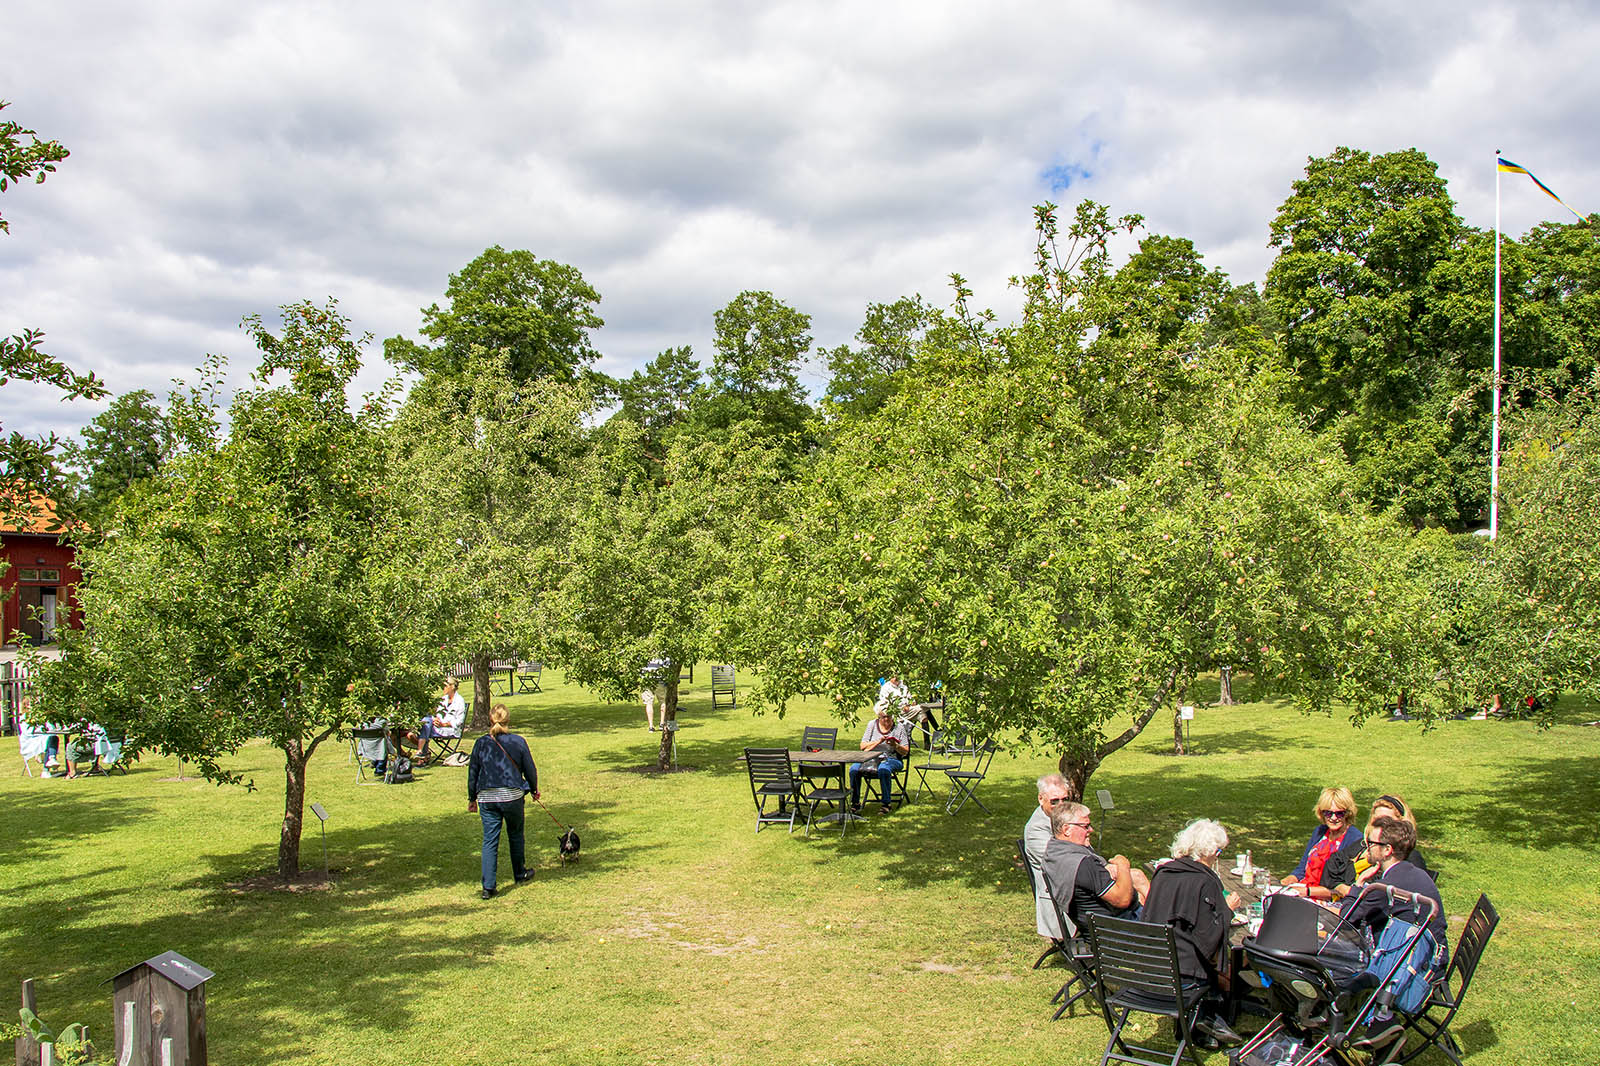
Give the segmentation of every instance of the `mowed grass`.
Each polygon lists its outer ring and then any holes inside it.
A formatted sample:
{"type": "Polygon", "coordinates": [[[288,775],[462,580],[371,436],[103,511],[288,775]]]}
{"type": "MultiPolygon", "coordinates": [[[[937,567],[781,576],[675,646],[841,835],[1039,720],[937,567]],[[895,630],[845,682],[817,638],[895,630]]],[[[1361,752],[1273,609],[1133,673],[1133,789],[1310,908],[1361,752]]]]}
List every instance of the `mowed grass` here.
{"type": "MultiPolygon", "coordinates": [[[[274,865],[283,775],[273,748],[253,743],[236,760],[259,791],[177,779],[175,761],[149,758],[126,776],[75,781],[23,778],[14,737],[0,743],[0,987],[15,995],[20,977],[35,977],[42,1015],[56,1026],[79,1020],[109,1049],[110,975],[169,948],[217,971],[207,990],[211,1059],[215,1063],[886,1063],[1098,1062],[1105,1027],[1092,1013],[1049,1021],[1060,970],[1028,968],[1038,951],[1028,890],[1013,864],[1013,843],[1035,802],[1033,779],[1053,766],[1050,755],[1002,753],[979,793],[994,813],[970,805],[954,818],[932,801],[807,839],[777,829],[754,833],[750,792],[739,756],[744,745],[793,745],[803,724],[830,724],[820,708],[793,707],[784,719],[709,705],[708,671],[685,693],[679,774],[645,774],[656,747],[636,704],[609,704],[547,672],[546,692],[512,699],[513,725],[531,740],[548,805],[583,833],[581,862],[557,864],[554,825],[531,803],[527,833],[536,882],[487,902],[477,899],[479,820],[465,811],[465,769],[428,769],[410,786],[357,788],[345,748],[330,743],[313,759],[308,797],[327,808],[332,889],[291,893],[234,890],[228,886],[274,865]]],[[[1219,817],[1261,864],[1282,872],[1297,860],[1321,785],[1347,783],[1364,807],[1380,791],[1397,791],[1415,804],[1449,912],[1458,921],[1486,891],[1504,916],[1456,1029],[1474,1065],[1600,1060],[1600,937],[1596,936],[1600,729],[1581,727],[1594,708],[1566,708],[1551,731],[1516,722],[1453,722],[1425,735],[1415,725],[1308,717],[1274,704],[1200,710],[1190,757],[1171,757],[1170,729],[1153,728],[1096,774],[1090,787],[1111,789],[1118,805],[1102,839],[1137,862],[1159,855],[1189,816],[1219,817]]],[[[302,852],[307,867],[321,864],[321,839],[310,811],[302,852]]],[[[859,735],[859,722],[840,724],[842,742],[859,735]]]]}

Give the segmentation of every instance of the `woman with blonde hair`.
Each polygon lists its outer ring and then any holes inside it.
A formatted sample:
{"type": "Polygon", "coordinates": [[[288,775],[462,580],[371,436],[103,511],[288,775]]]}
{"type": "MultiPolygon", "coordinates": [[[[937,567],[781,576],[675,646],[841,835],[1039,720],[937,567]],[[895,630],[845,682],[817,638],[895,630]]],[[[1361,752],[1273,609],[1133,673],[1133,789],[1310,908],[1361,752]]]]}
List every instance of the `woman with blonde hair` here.
{"type": "Polygon", "coordinates": [[[1364,834],[1353,827],[1358,811],[1351,791],[1342,785],[1323,789],[1313,811],[1320,822],[1311,835],[1299,864],[1282,882],[1285,886],[1303,885],[1307,895],[1314,899],[1327,900],[1334,898],[1333,888],[1341,883],[1336,876],[1329,876],[1330,862],[1333,867],[1332,874],[1337,875],[1342,867],[1348,871],[1364,849],[1364,834]]]}
{"type": "Polygon", "coordinates": [[[491,899],[496,893],[498,848],[503,829],[506,835],[515,883],[524,884],[534,876],[525,866],[524,829],[525,797],[529,794],[538,799],[537,771],[526,740],[508,729],[508,707],[499,702],[490,711],[491,730],[475,742],[468,764],[468,811],[479,813],[482,827],[481,882],[483,899],[491,899]]]}
{"type": "MultiPolygon", "coordinates": [[[[1374,821],[1381,817],[1389,817],[1404,821],[1415,831],[1417,826],[1414,810],[1398,794],[1386,793],[1373,801],[1366,827],[1366,835],[1370,837],[1374,821]]],[[[1363,884],[1373,879],[1381,872],[1376,864],[1369,863],[1367,855],[1358,855],[1348,870],[1341,869],[1334,872],[1339,884],[1349,886],[1363,884]]],[[[1420,849],[1414,847],[1410,852],[1407,861],[1429,874],[1430,878],[1435,876],[1424,861],[1420,849]]]]}

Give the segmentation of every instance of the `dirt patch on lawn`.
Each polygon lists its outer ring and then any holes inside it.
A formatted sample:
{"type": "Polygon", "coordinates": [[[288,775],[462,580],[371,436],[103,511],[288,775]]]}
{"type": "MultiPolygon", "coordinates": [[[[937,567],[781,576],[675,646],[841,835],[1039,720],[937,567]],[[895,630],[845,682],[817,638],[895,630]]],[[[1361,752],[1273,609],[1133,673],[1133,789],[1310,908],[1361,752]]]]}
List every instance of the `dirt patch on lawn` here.
{"type": "Polygon", "coordinates": [[[285,879],[274,870],[248,876],[238,880],[225,883],[225,889],[236,894],[246,894],[266,892],[297,893],[324,891],[331,889],[334,883],[339,880],[345,871],[338,867],[325,872],[321,869],[303,870],[293,879],[285,879]]]}

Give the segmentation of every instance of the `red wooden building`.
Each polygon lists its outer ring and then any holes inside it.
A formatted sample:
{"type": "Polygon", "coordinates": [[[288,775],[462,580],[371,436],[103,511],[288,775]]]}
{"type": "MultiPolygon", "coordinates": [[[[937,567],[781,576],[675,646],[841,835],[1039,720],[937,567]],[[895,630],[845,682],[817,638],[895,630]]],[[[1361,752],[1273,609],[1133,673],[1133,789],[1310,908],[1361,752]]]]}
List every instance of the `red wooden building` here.
{"type": "Polygon", "coordinates": [[[80,624],[76,610],[75,589],[82,579],[72,546],[61,542],[65,526],[57,516],[54,502],[45,497],[35,497],[32,518],[21,521],[0,520],[0,556],[7,565],[0,577],[0,639],[7,645],[15,645],[21,636],[34,643],[47,643],[58,626],[80,624]]]}

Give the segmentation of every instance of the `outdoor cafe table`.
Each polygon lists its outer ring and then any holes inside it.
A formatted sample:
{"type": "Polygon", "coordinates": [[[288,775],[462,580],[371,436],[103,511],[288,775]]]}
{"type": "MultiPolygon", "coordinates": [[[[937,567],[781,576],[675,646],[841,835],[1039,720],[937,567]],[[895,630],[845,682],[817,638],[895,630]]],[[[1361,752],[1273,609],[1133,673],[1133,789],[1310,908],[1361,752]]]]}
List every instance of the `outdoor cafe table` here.
{"type": "MultiPolygon", "coordinates": [[[[879,757],[874,753],[856,749],[823,749],[816,751],[790,750],[788,754],[792,763],[798,766],[809,765],[824,768],[827,776],[838,776],[843,787],[846,777],[846,769],[849,764],[860,762],[875,764],[879,757]]],[[[818,820],[823,822],[856,820],[858,816],[845,809],[825,816],[818,820]]]]}

